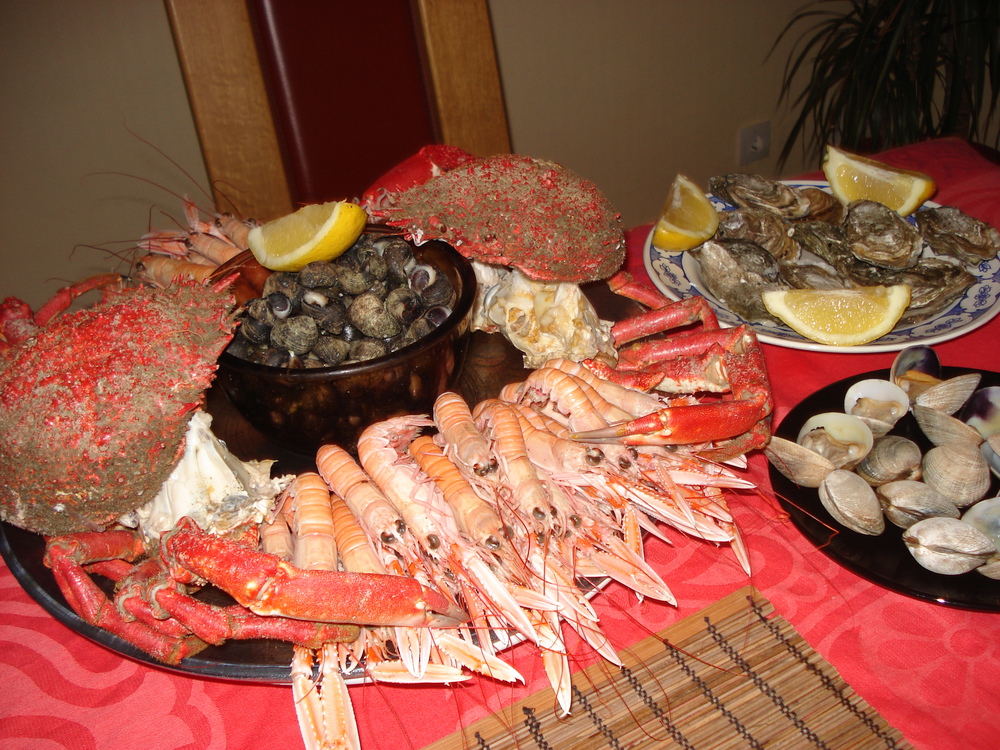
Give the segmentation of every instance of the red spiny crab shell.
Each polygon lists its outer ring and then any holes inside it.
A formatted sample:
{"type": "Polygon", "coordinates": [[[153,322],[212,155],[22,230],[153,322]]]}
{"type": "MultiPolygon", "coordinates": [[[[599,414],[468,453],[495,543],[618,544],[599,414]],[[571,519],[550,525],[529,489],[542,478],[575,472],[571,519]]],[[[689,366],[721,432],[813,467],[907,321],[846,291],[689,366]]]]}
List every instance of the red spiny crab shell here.
{"type": "Polygon", "coordinates": [[[216,359],[232,336],[234,302],[222,283],[212,288],[187,282],[169,290],[139,288],[118,292],[90,308],[57,318],[33,337],[0,354],[0,518],[37,533],[55,535],[101,528],[153,498],[181,455],[185,430],[191,411],[199,406],[216,369],[216,359]]]}
{"type": "Polygon", "coordinates": [[[535,280],[581,282],[603,279],[617,271],[624,260],[625,238],[620,216],[595,184],[558,164],[518,155],[501,155],[474,160],[399,193],[385,195],[380,206],[372,209],[372,215],[404,230],[415,239],[445,239],[463,255],[488,264],[514,266],[535,280]]]}

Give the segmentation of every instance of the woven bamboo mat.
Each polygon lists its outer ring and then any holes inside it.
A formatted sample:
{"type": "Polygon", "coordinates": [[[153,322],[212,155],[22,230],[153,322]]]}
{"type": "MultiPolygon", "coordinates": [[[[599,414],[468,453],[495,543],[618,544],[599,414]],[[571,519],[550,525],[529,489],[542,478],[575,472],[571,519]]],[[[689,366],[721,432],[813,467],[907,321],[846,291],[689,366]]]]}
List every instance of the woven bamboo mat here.
{"type": "Polygon", "coordinates": [[[552,689],[545,689],[425,748],[429,750],[531,750],[665,748],[716,750],[724,748],[816,748],[838,750],[849,748],[911,748],[902,735],[861,699],[830,664],[821,658],[755,588],[747,587],[619,653],[624,668],[600,662],[573,676],[573,709],[570,716],[558,717],[552,689]]]}

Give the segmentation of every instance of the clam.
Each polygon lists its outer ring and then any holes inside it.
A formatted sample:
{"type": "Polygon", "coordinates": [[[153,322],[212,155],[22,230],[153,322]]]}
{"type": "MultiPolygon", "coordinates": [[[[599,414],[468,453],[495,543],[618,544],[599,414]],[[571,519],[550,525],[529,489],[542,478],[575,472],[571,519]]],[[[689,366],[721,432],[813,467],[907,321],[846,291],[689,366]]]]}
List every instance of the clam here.
{"type": "Polygon", "coordinates": [[[922,391],[940,382],[941,378],[941,368],[939,359],[935,351],[930,346],[914,346],[901,350],[896,357],[890,369],[890,381],[898,385],[907,393],[911,400],[922,391]]]}
{"type": "Polygon", "coordinates": [[[961,508],[967,507],[985,497],[990,485],[990,474],[988,466],[977,446],[970,443],[953,443],[933,448],[925,454],[922,465],[924,480],[961,508]]]}
{"type": "Polygon", "coordinates": [[[969,427],[974,429],[985,440],[979,448],[994,474],[1000,477],[1000,455],[997,451],[1000,446],[1000,437],[994,437],[1000,434],[1000,386],[991,386],[975,390],[968,400],[958,413],[957,418],[965,422],[969,427]]]}
{"type": "Polygon", "coordinates": [[[888,380],[872,378],[860,381],[852,385],[845,394],[844,411],[863,420],[869,427],[875,437],[883,436],[890,431],[909,409],[909,399],[907,393],[899,386],[888,380]]]}
{"type": "Polygon", "coordinates": [[[967,443],[978,446],[984,440],[977,430],[961,420],[944,412],[915,403],[912,408],[914,417],[924,435],[936,446],[941,446],[956,443],[967,443]]]}
{"type": "Polygon", "coordinates": [[[905,529],[917,522],[932,517],[942,517],[959,518],[960,512],[955,504],[929,485],[921,481],[909,480],[899,480],[881,485],[875,490],[886,518],[895,525],[905,529]]]}
{"type": "Polygon", "coordinates": [[[933,572],[949,575],[956,575],[968,572],[986,563],[997,551],[991,539],[973,526],[958,519],[943,517],[936,517],[919,521],[903,532],[903,539],[908,549],[919,564],[933,572]]]}
{"type": "Polygon", "coordinates": [[[815,415],[807,420],[800,429],[796,442],[828,459],[838,468],[850,469],[857,465],[870,451],[874,442],[874,437],[868,425],[858,417],[838,412],[828,412],[815,415]]]}
{"type": "Polygon", "coordinates": [[[907,479],[912,480],[919,479],[921,474],[922,451],[915,442],[905,437],[896,435],[885,435],[875,439],[872,449],[855,468],[855,472],[871,485],[876,487],[891,482],[907,479]]]}
{"type": "Polygon", "coordinates": [[[962,520],[970,524],[989,537],[1000,551],[1000,497],[994,497],[976,503],[963,513],[962,520]]]}
{"type": "Polygon", "coordinates": [[[994,580],[1000,580],[1000,554],[996,554],[985,563],[977,568],[976,567],[976,572],[994,580]]]}
{"type": "Polygon", "coordinates": [[[942,381],[929,387],[913,399],[914,403],[941,411],[947,414],[953,414],[963,406],[978,386],[982,376],[978,373],[966,373],[942,381]]]}
{"type": "Polygon", "coordinates": [[[791,481],[802,487],[817,488],[827,474],[835,470],[835,465],[828,459],[809,449],[804,447],[793,441],[773,435],[764,452],[770,463],[782,474],[791,481]]]}
{"type": "Polygon", "coordinates": [[[900,386],[908,395],[912,403],[939,410],[948,414],[953,414],[966,402],[978,386],[981,376],[977,373],[968,373],[944,380],[939,360],[933,349],[927,346],[915,346],[902,350],[895,359],[890,371],[890,380],[900,386]]]}
{"type": "Polygon", "coordinates": [[[813,488],[818,487],[826,475],[839,468],[853,468],[871,449],[874,439],[868,426],[859,418],[836,412],[829,412],[813,416],[802,425],[795,442],[774,436],[765,449],[765,454],[776,469],[790,480],[801,486],[813,488]]]}
{"type": "Polygon", "coordinates": [[[1000,433],[995,433],[988,438],[980,447],[981,451],[991,470],[997,477],[1000,477],[1000,433]]]}
{"type": "Polygon", "coordinates": [[[855,473],[841,468],[829,473],[820,484],[818,490],[821,503],[836,521],[851,530],[863,534],[877,536],[884,531],[884,521],[879,500],[871,486],[855,473]]]}

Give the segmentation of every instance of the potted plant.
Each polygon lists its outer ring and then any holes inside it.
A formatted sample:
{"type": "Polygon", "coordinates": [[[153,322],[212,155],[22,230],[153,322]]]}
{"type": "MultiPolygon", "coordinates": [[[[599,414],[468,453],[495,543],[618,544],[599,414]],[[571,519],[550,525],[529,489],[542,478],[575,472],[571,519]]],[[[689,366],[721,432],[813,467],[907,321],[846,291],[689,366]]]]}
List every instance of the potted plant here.
{"type": "MultiPolygon", "coordinates": [[[[993,0],[816,0],[797,11],[781,32],[770,53],[794,29],[806,25],[790,51],[785,67],[779,102],[786,101],[799,112],[778,159],[783,166],[797,140],[801,139],[804,155],[818,155],[826,143],[836,143],[850,150],[877,151],[933,137],[957,135],[976,142],[989,130],[1000,92],[1000,3],[993,0]],[[800,73],[809,75],[804,87],[793,100],[793,87],[800,85],[800,73]]],[[[999,134],[992,145],[1000,143],[999,134]]]]}

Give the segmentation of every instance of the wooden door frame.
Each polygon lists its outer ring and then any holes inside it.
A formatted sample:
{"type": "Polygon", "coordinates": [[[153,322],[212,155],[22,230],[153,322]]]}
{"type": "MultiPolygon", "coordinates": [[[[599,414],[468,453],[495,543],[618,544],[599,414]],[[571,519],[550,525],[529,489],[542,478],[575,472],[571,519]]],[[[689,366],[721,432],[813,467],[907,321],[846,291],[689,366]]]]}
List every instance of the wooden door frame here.
{"type": "MultiPolygon", "coordinates": [[[[249,15],[244,0],[164,0],[209,178],[220,210],[236,210],[240,215],[266,220],[289,213],[294,209],[249,15]]],[[[510,140],[487,0],[412,0],[440,141],[480,155],[510,152],[510,140]]]]}

